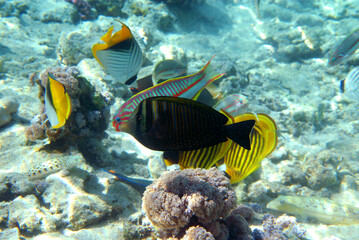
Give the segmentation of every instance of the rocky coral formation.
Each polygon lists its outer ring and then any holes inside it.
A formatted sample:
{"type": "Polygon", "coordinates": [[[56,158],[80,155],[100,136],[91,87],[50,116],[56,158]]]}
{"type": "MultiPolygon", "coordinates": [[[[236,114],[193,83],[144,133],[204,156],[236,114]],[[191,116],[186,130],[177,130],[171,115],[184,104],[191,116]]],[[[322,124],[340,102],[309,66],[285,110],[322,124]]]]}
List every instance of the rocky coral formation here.
{"type": "Polygon", "coordinates": [[[167,4],[175,5],[181,7],[195,7],[203,4],[207,1],[205,0],[159,0],[167,4]]]}
{"type": "Polygon", "coordinates": [[[12,120],[12,114],[16,113],[19,107],[19,103],[15,97],[5,97],[0,99],[0,126],[2,126],[8,123],[12,120]]]}
{"type": "Polygon", "coordinates": [[[58,140],[66,136],[77,137],[81,137],[94,136],[99,137],[103,135],[103,131],[107,128],[109,121],[109,108],[105,98],[84,78],[80,76],[78,70],[73,67],[59,67],[47,69],[41,74],[39,78],[32,76],[32,82],[37,83],[40,87],[40,100],[44,103],[44,95],[47,78],[48,73],[52,73],[59,82],[63,83],[67,91],[71,98],[72,106],[72,113],[65,126],[59,129],[53,129],[43,122],[47,119],[44,107],[42,107],[40,115],[34,117],[30,125],[25,132],[27,139],[33,141],[37,139],[43,139],[47,136],[52,141],[58,140]]]}
{"type": "Polygon", "coordinates": [[[246,239],[241,237],[246,235],[250,236],[251,232],[245,219],[241,216],[237,214],[228,216],[231,210],[235,207],[236,197],[234,192],[230,188],[229,181],[219,169],[213,168],[209,170],[197,169],[186,169],[182,171],[172,171],[164,173],[161,177],[147,188],[143,197],[143,208],[152,224],[157,228],[159,235],[163,238],[168,238],[172,237],[186,239],[204,239],[200,236],[214,237],[216,239],[229,239],[246,239]]]}

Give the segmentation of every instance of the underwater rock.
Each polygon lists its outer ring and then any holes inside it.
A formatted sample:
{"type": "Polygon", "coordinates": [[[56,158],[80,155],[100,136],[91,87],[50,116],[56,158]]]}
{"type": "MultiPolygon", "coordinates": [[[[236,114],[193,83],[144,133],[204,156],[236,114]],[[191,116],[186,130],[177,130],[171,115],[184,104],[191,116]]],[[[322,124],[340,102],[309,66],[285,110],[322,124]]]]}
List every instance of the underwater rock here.
{"type": "Polygon", "coordinates": [[[7,220],[8,222],[9,205],[10,204],[9,202],[1,201],[0,204],[0,224],[6,224],[7,220]]]}
{"type": "Polygon", "coordinates": [[[29,180],[24,174],[16,173],[1,173],[0,176],[0,201],[10,201],[14,199],[18,196],[25,196],[30,194],[34,194],[36,193],[35,184],[29,181],[29,180]]]}
{"type": "Polygon", "coordinates": [[[156,155],[154,156],[150,156],[148,161],[148,165],[149,171],[151,175],[154,179],[158,179],[162,174],[163,173],[167,170],[167,168],[161,156],[156,155]]]}
{"type": "Polygon", "coordinates": [[[86,36],[80,31],[76,31],[68,33],[62,35],[59,40],[59,44],[56,52],[59,59],[62,63],[68,66],[76,66],[79,62],[85,58],[92,58],[91,45],[87,36],[86,36]]]}
{"type": "Polygon", "coordinates": [[[123,5],[124,7],[125,0],[104,0],[100,1],[94,0],[88,0],[87,2],[94,8],[95,8],[99,15],[103,15],[108,16],[123,18],[127,17],[127,14],[122,11],[123,5]]]}
{"type": "Polygon", "coordinates": [[[243,204],[240,205],[236,207],[238,208],[233,209],[230,214],[233,215],[241,215],[247,222],[251,221],[254,215],[254,212],[252,208],[247,206],[243,204]]]}
{"type": "Polygon", "coordinates": [[[227,230],[220,230],[218,219],[222,217],[226,217],[235,205],[236,199],[235,193],[231,190],[229,181],[222,172],[217,169],[213,168],[209,170],[199,169],[187,169],[180,171],[172,171],[166,172],[157,180],[152,184],[147,187],[143,197],[143,208],[152,224],[156,227],[160,235],[164,238],[172,236],[180,237],[184,235],[186,229],[192,226],[196,226],[199,224],[207,229],[211,227],[217,231],[211,232],[216,239],[223,239],[219,236],[226,236],[227,230]]]}
{"type": "Polygon", "coordinates": [[[263,223],[262,227],[263,231],[259,230],[256,231],[259,236],[262,237],[257,239],[261,239],[299,239],[297,238],[305,239],[306,235],[306,233],[305,229],[298,224],[295,217],[288,216],[285,214],[283,215],[282,215],[277,218],[271,215],[267,215],[266,218],[263,223]]]}
{"type": "Polygon", "coordinates": [[[20,232],[18,228],[16,227],[8,229],[3,229],[0,233],[0,239],[19,240],[23,238],[20,238],[20,232]]]}
{"type": "Polygon", "coordinates": [[[0,99],[0,126],[2,126],[8,123],[12,120],[12,118],[11,114],[16,113],[18,109],[19,105],[19,103],[15,97],[5,97],[0,99]]]}
{"type": "Polygon", "coordinates": [[[68,217],[69,223],[68,228],[72,230],[78,230],[88,225],[96,223],[100,221],[103,217],[107,216],[111,213],[112,209],[102,200],[96,195],[80,194],[70,195],[68,202],[69,206],[68,213],[68,217]]]}
{"type": "Polygon", "coordinates": [[[39,202],[34,195],[29,195],[25,197],[20,196],[13,200],[9,205],[9,212],[8,227],[17,227],[21,230],[24,230],[28,232],[33,233],[38,231],[43,232],[52,232],[56,230],[57,223],[58,219],[49,212],[45,207],[41,207],[39,202]]]}
{"type": "Polygon", "coordinates": [[[229,238],[227,239],[234,240],[253,240],[252,233],[252,232],[247,222],[241,215],[236,214],[230,216],[225,219],[225,222],[229,230],[229,238]]]}

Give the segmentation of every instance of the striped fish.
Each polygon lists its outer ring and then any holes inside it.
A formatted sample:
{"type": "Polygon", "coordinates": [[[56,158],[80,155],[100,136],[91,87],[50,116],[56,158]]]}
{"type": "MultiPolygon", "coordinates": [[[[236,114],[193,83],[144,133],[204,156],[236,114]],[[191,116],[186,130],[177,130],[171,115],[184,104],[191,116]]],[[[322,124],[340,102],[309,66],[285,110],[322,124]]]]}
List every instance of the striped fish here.
{"type": "Polygon", "coordinates": [[[277,145],[277,127],[273,119],[265,114],[258,114],[256,119],[256,116],[252,114],[245,114],[245,115],[236,117],[234,121],[237,122],[249,120],[254,120],[256,121],[255,125],[251,134],[251,149],[249,150],[245,149],[237,144],[233,143],[231,147],[227,153],[224,158],[224,163],[226,166],[226,171],[230,178],[231,183],[235,183],[241,181],[253,172],[259,168],[262,160],[271,153],[273,152],[277,145]]]}
{"type": "Polygon", "coordinates": [[[186,75],[187,69],[186,65],[176,60],[172,59],[166,59],[164,60],[159,62],[155,65],[152,76],[152,80],[154,85],[158,84],[166,80],[175,78],[180,77],[186,75]]]}
{"type": "Polygon", "coordinates": [[[227,113],[234,117],[238,116],[244,112],[245,112],[248,106],[248,102],[247,97],[241,94],[232,94],[224,98],[215,104],[215,105],[212,107],[218,111],[223,110],[227,113]]]}
{"type": "Polygon", "coordinates": [[[144,100],[140,103],[128,120],[122,127],[123,131],[130,134],[146,147],[158,151],[189,151],[212,146],[226,141],[230,139],[245,148],[250,149],[250,141],[249,136],[256,120],[246,120],[231,124],[227,124],[229,117],[202,103],[189,99],[174,97],[152,97],[144,100]]]}
{"type": "Polygon", "coordinates": [[[117,80],[128,85],[132,84],[137,78],[137,74],[142,66],[143,58],[141,50],[138,44],[134,38],[129,28],[125,24],[121,22],[122,26],[122,29],[112,35],[113,30],[113,26],[109,28],[108,32],[103,36],[102,35],[101,40],[105,42],[104,44],[94,44],[92,48],[92,52],[94,56],[101,66],[105,68],[110,74],[113,77],[117,80]]]}
{"type": "Polygon", "coordinates": [[[335,51],[330,55],[328,65],[333,66],[342,63],[343,61],[347,59],[356,51],[359,46],[359,29],[358,29],[352,33],[339,43],[335,49],[335,51]]]}
{"type": "Polygon", "coordinates": [[[359,67],[352,69],[348,74],[346,78],[340,82],[340,88],[344,93],[347,97],[351,98],[354,100],[359,101],[359,67]]]}
{"type": "Polygon", "coordinates": [[[178,78],[168,80],[150,88],[144,90],[140,92],[133,96],[122,105],[114,116],[113,119],[113,126],[117,131],[121,131],[121,127],[128,119],[140,102],[147,98],[157,96],[171,96],[192,99],[196,100],[203,89],[208,85],[223,76],[225,74],[217,74],[213,69],[210,63],[213,57],[198,73],[178,78]]]}

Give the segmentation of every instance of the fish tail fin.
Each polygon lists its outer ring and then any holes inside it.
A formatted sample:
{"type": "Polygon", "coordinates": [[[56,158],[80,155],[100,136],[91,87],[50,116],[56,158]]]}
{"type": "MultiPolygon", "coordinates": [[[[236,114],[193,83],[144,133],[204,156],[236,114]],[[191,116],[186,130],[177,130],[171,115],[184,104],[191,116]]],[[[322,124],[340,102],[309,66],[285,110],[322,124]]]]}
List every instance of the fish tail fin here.
{"type": "Polygon", "coordinates": [[[201,71],[203,75],[203,79],[200,81],[204,81],[205,83],[201,89],[199,90],[193,98],[193,100],[197,100],[199,96],[203,90],[205,88],[210,84],[222,77],[226,73],[221,74],[217,74],[210,63],[215,56],[213,56],[201,70],[201,71]]]}
{"type": "Polygon", "coordinates": [[[227,137],[244,148],[248,150],[252,149],[251,148],[250,145],[251,147],[250,135],[252,130],[255,123],[255,120],[246,120],[248,121],[244,121],[224,126],[225,133],[227,137]]]}

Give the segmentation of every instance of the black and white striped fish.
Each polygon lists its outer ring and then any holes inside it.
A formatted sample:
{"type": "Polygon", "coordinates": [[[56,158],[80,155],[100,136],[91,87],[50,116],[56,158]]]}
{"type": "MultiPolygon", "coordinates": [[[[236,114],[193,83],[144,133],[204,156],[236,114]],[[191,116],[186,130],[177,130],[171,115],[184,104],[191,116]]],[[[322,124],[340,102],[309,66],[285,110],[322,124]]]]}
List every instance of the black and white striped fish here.
{"type": "Polygon", "coordinates": [[[340,82],[340,88],[344,93],[347,97],[351,98],[358,101],[359,99],[359,67],[352,69],[348,74],[346,78],[340,82]]]}
{"type": "Polygon", "coordinates": [[[113,26],[109,28],[108,32],[100,39],[106,43],[102,44],[94,44],[92,48],[92,52],[94,56],[99,63],[103,67],[107,70],[109,74],[117,80],[128,85],[132,84],[137,78],[137,74],[142,66],[143,60],[142,52],[138,44],[134,38],[130,30],[126,25],[121,22],[122,26],[122,29],[112,35],[113,30],[113,26]]]}

